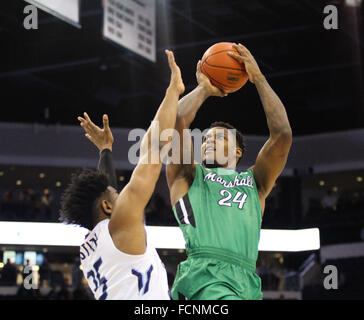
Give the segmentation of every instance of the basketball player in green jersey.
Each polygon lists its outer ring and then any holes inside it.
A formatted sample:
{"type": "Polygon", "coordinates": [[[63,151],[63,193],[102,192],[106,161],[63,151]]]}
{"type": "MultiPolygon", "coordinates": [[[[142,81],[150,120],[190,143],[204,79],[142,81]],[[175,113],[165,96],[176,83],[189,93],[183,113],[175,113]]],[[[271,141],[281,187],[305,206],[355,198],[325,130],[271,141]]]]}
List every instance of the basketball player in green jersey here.
{"type": "Polygon", "coordinates": [[[239,54],[229,54],[235,59],[244,65],[250,81],[255,85],[264,109],[270,134],[269,138],[258,154],[254,165],[243,172],[236,172],[236,166],[244,153],[244,145],[241,133],[233,134],[232,126],[222,122],[213,124],[204,137],[201,148],[202,164],[194,163],[192,142],[187,130],[194,119],[197,112],[205,100],[210,96],[227,96],[224,92],[211,85],[210,81],[201,73],[199,61],[196,74],[199,86],[179,101],[176,129],[179,133],[181,162],[184,154],[192,154],[190,163],[167,163],[167,178],[173,211],[185,238],[187,259],[179,265],[171,293],[173,299],[208,300],[262,299],[261,280],[255,272],[261,224],[266,199],[285,165],[292,141],[292,132],[284,106],[265,78],[251,53],[242,44],[234,45],[239,54]],[[224,150],[226,161],[219,160],[215,150],[224,150]],[[226,150],[234,148],[230,155],[226,150]]]}

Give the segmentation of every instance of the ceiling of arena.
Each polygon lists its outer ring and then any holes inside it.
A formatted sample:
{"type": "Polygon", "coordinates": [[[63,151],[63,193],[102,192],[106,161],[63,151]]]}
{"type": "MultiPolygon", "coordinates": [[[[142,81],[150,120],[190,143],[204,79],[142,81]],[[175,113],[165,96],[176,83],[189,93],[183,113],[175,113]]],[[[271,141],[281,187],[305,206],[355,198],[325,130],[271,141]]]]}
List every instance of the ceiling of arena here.
{"type": "MultiPolygon", "coordinates": [[[[349,1],[297,0],[256,0],[252,1],[232,0],[157,0],[157,63],[152,63],[124,48],[102,39],[102,1],[82,0],[81,22],[82,28],[78,29],[44,12],[39,13],[39,30],[26,31],[23,27],[25,1],[21,0],[11,0],[0,7],[0,82],[1,106],[0,121],[13,122],[57,123],[77,126],[76,117],[86,111],[95,119],[100,120],[103,113],[109,113],[111,126],[132,128],[148,126],[163,96],[169,81],[169,71],[164,52],[166,48],[173,50],[182,73],[187,93],[196,86],[195,73],[196,63],[210,45],[222,41],[241,42],[250,49],[268,80],[285,104],[294,135],[312,134],[364,127],[363,61],[364,55],[363,4],[358,7],[348,6],[349,1]],[[339,7],[339,29],[327,31],[323,26],[324,14],[323,9],[329,2],[339,7]]],[[[210,98],[198,114],[193,127],[204,128],[216,120],[226,121],[236,126],[245,134],[258,135],[268,134],[264,112],[253,84],[249,83],[239,91],[224,98],[210,98]]]]}

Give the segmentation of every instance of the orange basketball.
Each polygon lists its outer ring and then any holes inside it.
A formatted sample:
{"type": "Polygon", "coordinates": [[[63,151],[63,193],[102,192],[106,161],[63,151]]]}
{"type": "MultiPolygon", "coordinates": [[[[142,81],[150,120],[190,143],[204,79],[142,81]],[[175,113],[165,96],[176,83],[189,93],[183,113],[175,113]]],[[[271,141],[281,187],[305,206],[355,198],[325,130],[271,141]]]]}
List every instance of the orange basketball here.
{"type": "Polygon", "coordinates": [[[248,80],[248,76],[243,65],[228,54],[228,52],[233,52],[238,54],[238,51],[233,47],[233,43],[229,42],[221,42],[215,44],[206,50],[201,60],[201,72],[207,76],[212,84],[227,93],[235,92],[245,85],[248,80]]]}

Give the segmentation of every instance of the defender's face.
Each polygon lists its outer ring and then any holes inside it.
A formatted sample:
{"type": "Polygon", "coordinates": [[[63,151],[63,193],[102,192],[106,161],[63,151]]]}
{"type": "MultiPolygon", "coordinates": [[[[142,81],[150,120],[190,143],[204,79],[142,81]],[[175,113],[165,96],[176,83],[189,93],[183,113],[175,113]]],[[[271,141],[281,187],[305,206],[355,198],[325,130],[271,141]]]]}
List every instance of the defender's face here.
{"type": "Polygon", "coordinates": [[[232,131],[222,127],[217,127],[209,129],[203,139],[201,150],[202,162],[204,166],[209,167],[226,167],[230,164],[234,162],[234,160],[236,164],[236,138],[232,131]]]}
{"type": "Polygon", "coordinates": [[[97,206],[99,206],[99,209],[97,210],[99,214],[103,213],[102,218],[107,218],[103,215],[105,215],[110,218],[112,214],[118,195],[118,193],[116,189],[111,186],[108,186],[106,190],[98,201],[97,206]]]}

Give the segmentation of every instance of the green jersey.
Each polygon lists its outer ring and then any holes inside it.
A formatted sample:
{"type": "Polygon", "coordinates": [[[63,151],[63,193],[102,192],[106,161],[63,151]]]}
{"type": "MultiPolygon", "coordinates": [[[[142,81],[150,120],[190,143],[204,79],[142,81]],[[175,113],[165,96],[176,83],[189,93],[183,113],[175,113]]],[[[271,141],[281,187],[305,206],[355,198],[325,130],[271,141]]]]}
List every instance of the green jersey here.
{"type": "Polygon", "coordinates": [[[256,184],[251,169],[240,173],[234,170],[222,168],[206,168],[197,163],[194,180],[187,194],[177,202],[173,209],[176,218],[185,238],[187,254],[200,248],[220,249],[219,252],[230,252],[235,256],[245,258],[249,261],[255,263],[257,259],[262,216],[261,208],[256,184]]]}

